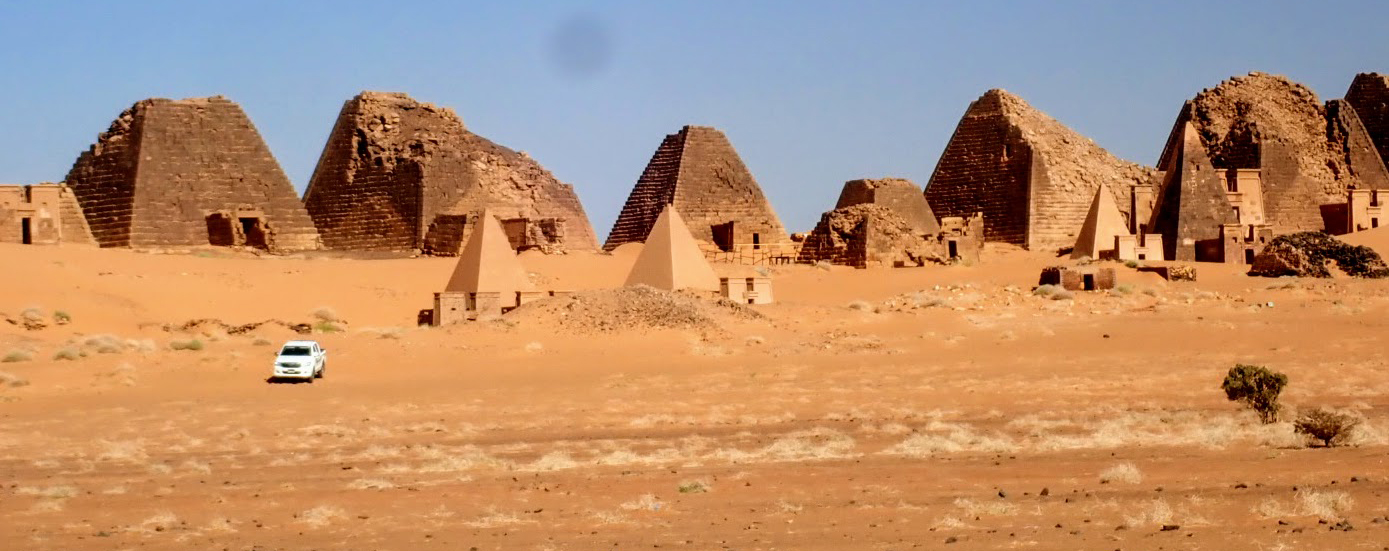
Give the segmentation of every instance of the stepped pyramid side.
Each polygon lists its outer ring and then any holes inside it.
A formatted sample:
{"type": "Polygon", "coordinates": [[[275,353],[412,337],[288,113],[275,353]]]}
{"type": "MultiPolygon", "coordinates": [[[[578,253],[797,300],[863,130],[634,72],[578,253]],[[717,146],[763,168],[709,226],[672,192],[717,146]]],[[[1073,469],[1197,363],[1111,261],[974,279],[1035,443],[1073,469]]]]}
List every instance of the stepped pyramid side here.
{"type": "Polygon", "coordinates": [[[936,215],[967,217],[981,211],[985,218],[985,239],[1022,245],[1035,250],[1058,249],[1074,245],[1092,199],[1102,183],[1106,185],[1118,205],[1127,206],[1132,185],[1149,185],[1157,178],[1154,169],[1118,159],[1089,140],[1007,92],[992,89],[970,104],[940,158],[924,193],[936,215]]]}
{"type": "Polygon", "coordinates": [[[1159,165],[1165,176],[1157,194],[1151,225],[1152,231],[1163,236],[1164,258],[1181,261],[1195,261],[1198,257],[1198,248],[1219,244],[1221,225],[1237,223],[1219,176],[1201,141],[1195,126],[1188,120],[1192,105],[1188,103],[1173,130],[1159,165]]]}
{"type": "Polygon", "coordinates": [[[613,227],[605,246],[608,251],[626,242],[644,241],[653,222],[647,222],[667,204],[675,205],[695,239],[716,243],[729,248],[748,245],[769,246],[790,245],[789,237],[756,181],[724,134],[712,127],[686,126],[679,133],[667,136],[644,171],[613,227]],[[732,222],[730,235],[720,239],[715,236],[715,227],[729,228],[732,222]]]}
{"type": "Polygon", "coordinates": [[[1353,106],[1383,161],[1389,162],[1389,76],[1376,73],[1363,73],[1356,76],[1345,95],[1345,100],[1353,106]]]}
{"type": "Polygon", "coordinates": [[[221,211],[231,217],[249,217],[260,221],[268,248],[280,250],[304,250],[318,247],[318,233],[289,181],[252,123],[239,106],[221,97],[180,100],[154,99],[141,101],[122,114],[92,148],[78,158],[66,181],[75,193],[101,246],[164,247],[208,245],[213,241],[210,216],[221,211]]]}
{"type": "Polygon", "coordinates": [[[719,291],[719,279],[704,257],[698,245],[676,209],[667,205],[657,219],[624,284],[628,286],[643,284],[659,289],[669,290],[692,289],[719,291]]]}
{"type": "Polygon", "coordinates": [[[1106,186],[1102,184],[1096,192],[1070,257],[1075,258],[1087,257],[1098,260],[1102,253],[1115,250],[1117,236],[1129,235],[1124,217],[1106,186]]]}
{"type": "Polygon", "coordinates": [[[1389,189],[1389,169],[1381,158],[1372,140],[1356,110],[1345,100],[1330,100],[1326,105],[1328,123],[1327,128],[1328,138],[1334,149],[1332,154],[1348,168],[1347,186],[1357,189],[1389,189]]]}
{"type": "Polygon", "coordinates": [[[452,222],[489,208],[501,219],[562,220],[563,234],[553,236],[565,249],[597,250],[597,239],[573,187],[561,182],[531,158],[470,132],[452,110],[416,101],[400,93],[364,92],[344,103],[305,195],[305,202],[330,248],[356,250],[403,251],[422,249],[450,254],[457,252],[472,228],[459,228],[452,222]],[[442,232],[431,236],[431,228],[442,232]]]}
{"type": "Polygon", "coordinates": [[[622,244],[644,241],[657,219],[667,206],[673,202],[685,143],[686,132],[682,131],[666,136],[644,169],[635,187],[627,199],[604,244],[604,250],[611,250],[622,244]]]}
{"type": "Polygon", "coordinates": [[[445,290],[449,292],[501,292],[503,297],[513,296],[516,292],[532,289],[527,273],[510,244],[496,217],[489,211],[484,211],[480,217],[477,230],[473,231],[459,255],[459,260],[445,290]]]}

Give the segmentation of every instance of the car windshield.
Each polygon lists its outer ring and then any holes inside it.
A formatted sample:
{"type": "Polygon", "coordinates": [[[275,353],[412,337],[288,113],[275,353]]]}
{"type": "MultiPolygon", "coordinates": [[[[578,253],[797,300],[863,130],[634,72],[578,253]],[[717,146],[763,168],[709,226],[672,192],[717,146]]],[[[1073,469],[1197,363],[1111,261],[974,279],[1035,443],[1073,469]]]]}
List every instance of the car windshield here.
{"type": "Polygon", "coordinates": [[[285,346],[280,353],[280,355],[285,356],[307,356],[311,355],[311,351],[310,347],[304,346],[285,346]]]}

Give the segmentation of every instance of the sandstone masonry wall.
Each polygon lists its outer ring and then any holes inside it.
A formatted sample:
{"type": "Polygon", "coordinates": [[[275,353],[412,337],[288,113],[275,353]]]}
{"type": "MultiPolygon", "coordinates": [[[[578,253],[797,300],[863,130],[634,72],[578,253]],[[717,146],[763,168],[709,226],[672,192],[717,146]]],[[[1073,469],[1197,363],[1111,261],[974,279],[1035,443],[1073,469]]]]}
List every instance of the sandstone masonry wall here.
{"type": "Polygon", "coordinates": [[[1353,106],[1378,151],[1382,160],[1389,162],[1389,76],[1376,73],[1363,73],[1357,75],[1345,95],[1345,100],[1353,106]]]}
{"type": "Polygon", "coordinates": [[[93,232],[101,245],[152,248],[209,245],[208,215],[216,211],[256,212],[270,229],[270,248],[277,250],[304,250],[318,247],[318,234],[289,181],[249,119],[238,105],[219,97],[175,101],[164,99],[143,100],[124,113],[88,152],[79,157],[67,179],[87,215],[93,232]]]}

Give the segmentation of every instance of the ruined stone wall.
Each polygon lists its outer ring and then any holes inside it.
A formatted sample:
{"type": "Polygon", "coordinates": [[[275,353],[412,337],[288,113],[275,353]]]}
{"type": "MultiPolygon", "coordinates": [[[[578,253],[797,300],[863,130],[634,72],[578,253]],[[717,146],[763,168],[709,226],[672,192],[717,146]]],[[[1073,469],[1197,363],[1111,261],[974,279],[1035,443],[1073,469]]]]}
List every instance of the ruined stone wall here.
{"type": "Polygon", "coordinates": [[[990,90],[970,105],[940,159],[925,192],[932,209],[940,216],[968,216],[980,211],[985,214],[987,240],[1013,243],[1039,250],[1060,249],[1073,245],[1097,188],[1104,182],[1123,210],[1130,204],[1129,189],[1136,184],[1151,184],[1157,176],[1153,169],[1117,159],[1089,140],[1003,90],[990,90]]]}
{"type": "Polygon", "coordinates": [[[901,216],[919,232],[933,234],[940,230],[939,224],[921,190],[909,180],[903,179],[890,178],[877,180],[863,179],[846,182],[835,206],[836,209],[862,204],[874,204],[888,207],[901,216]]]}
{"type": "Polygon", "coordinates": [[[1345,95],[1345,100],[1353,106],[1374,144],[1382,160],[1389,162],[1389,76],[1376,73],[1363,73],[1357,75],[1345,95]]]}
{"type": "Polygon", "coordinates": [[[608,237],[605,248],[610,250],[624,243],[644,241],[660,210],[668,203],[675,206],[696,239],[714,243],[713,227],[733,222],[733,241],[739,246],[756,244],[768,248],[792,246],[789,237],[755,180],[725,135],[712,127],[686,126],[679,133],[667,136],[644,171],[608,237]]]}
{"type": "Polygon", "coordinates": [[[128,246],[149,248],[209,245],[208,215],[219,210],[254,210],[262,213],[271,231],[272,250],[304,250],[318,247],[318,234],[288,180],[250,120],[237,105],[221,97],[180,100],[154,99],[141,101],[121,115],[93,148],[79,158],[66,180],[76,194],[100,243],[104,246],[128,246]]]}
{"type": "Polygon", "coordinates": [[[123,112],[86,152],[81,154],[66,177],[66,184],[72,189],[80,204],[95,240],[103,247],[130,247],[131,220],[133,215],[135,174],[139,156],[139,145],[143,127],[143,117],[136,118],[136,113],[147,106],[141,102],[123,112]]]}
{"type": "Polygon", "coordinates": [[[797,256],[797,263],[829,262],[835,264],[859,267],[874,265],[921,265],[929,261],[944,261],[942,242],[933,234],[924,233],[894,209],[880,204],[864,203],[840,207],[824,214],[814,230],[808,235],[797,256]]]}
{"type": "Polygon", "coordinates": [[[90,245],[95,243],[86,224],[82,213],[70,189],[62,185],[45,183],[31,186],[0,185],[0,243],[25,243],[27,222],[28,244],[71,244],[90,245]]]}
{"type": "Polygon", "coordinates": [[[344,104],[306,193],[305,202],[324,237],[325,245],[335,249],[393,251],[456,251],[471,229],[457,223],[458,217],[493,209],[498,216],[509,218],[557,218],[565,220],[565,249],[597,249],[596,237],[572,186],[560,182],[527,155],[505,148],[468,131],[453,110],[415,101],[405,94],[364,92],[344,104]],[[430,236],[431,227],[443,232],[430,236]]]}

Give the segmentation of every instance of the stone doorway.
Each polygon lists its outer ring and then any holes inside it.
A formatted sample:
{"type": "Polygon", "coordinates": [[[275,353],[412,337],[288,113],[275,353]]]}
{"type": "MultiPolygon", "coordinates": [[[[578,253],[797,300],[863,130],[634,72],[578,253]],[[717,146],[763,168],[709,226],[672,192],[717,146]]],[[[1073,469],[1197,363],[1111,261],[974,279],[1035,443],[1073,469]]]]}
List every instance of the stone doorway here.
{"type": "Polygon", "coordinates": [[[266,250],[270,249],[272,237],[268,222],[263,216],[257,213],[220,211],[209,214],[206,218],[209,245],[225,247],[244,246],[266,250]]]}
{"type": "Polygon", "coordinates": [[[32,220],[31,218],[26,217],[20,219],[21,225],[21,244],[29,245],[33,243],[32,220]]]}
{"type": "Polygon", "coordinates": [[[735,242],[734,238],[735,222],[730,221],[723,224],[715,225],[711,226],[712,237],[715,243],[721,251],[730,252],[735,249],[735,242]]]}
{"type": "Polygon", "coordinates": [[[265,220],[259,217],[239,217],[240,227],[244,245],[250,247],[269,250],[269,232],[265,220]]]}

